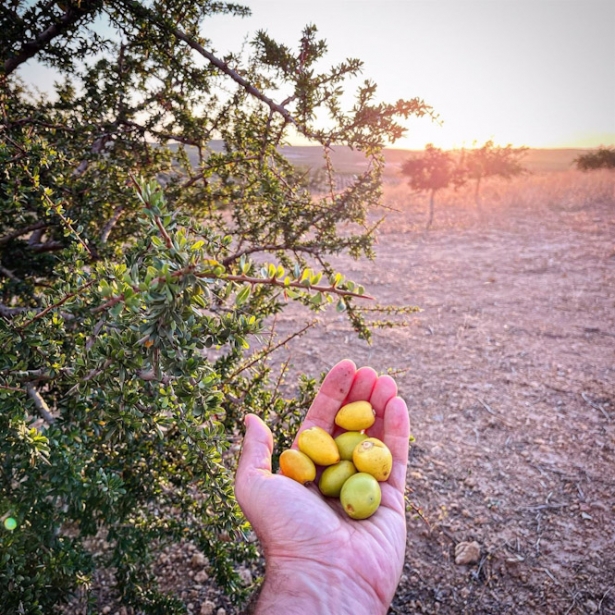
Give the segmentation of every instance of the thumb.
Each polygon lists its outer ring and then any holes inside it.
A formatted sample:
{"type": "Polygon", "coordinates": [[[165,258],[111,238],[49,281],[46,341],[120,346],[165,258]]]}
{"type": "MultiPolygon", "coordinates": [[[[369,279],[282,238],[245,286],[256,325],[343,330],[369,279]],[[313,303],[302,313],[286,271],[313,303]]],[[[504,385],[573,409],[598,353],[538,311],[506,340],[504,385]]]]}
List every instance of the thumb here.
{"type": "Polygon", "coordinates": [[[248,414],[245,418],[246,431],[242,450],[237,469],[235,490],[237,499],[243,509],[242,500],[248,499],[254,480],[258,474],[271,474],[271,459],[273,448],[273,439],[270,429],[259,417],[253,414],[248,414]]]}

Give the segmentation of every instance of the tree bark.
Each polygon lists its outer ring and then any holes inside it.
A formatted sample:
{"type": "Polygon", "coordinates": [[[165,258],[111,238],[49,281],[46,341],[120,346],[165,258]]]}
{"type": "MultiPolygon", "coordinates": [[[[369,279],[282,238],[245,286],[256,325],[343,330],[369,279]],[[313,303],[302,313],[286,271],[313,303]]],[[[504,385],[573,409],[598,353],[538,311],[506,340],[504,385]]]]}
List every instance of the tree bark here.
{"type": "Polygon", "coordinates": [[[428,230],[431,226],[433,221],[434,215],[434,207],[435,189],[432,189],[430,193],[429,214],[428,221],[426,227],[428,230]]]}

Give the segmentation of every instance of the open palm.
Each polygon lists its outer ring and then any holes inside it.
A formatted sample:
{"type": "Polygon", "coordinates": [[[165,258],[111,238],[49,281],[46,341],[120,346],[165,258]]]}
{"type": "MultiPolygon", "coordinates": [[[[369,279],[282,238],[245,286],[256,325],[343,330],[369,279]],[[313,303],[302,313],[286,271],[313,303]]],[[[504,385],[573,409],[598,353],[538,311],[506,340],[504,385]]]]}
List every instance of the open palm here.
{"type": "Polygon", "coordinates": [[[376,421],[367,434],[385,441],[393,456],[393,468],[387,483],[381,483],[382,499],[380,509],[367,520],[355,521],[346,515],[337,499],[323,497],[315,485],[306,487],[282,475],[271,473],[272,436],[267,426],[256,415],[248,415],[246,422],[247,429],[236,479],[236,493],[238,501],[261,542],[267,564],[266,583],[259,603],[268,601],[267,613],[295,612],[287,604],[282,608],[286,593],[292,593],[298,613],[318,601],[319,609],[311,612],[385,613],[394,594],[403,566],[406,533],[404,495],[408,449],[409,423],[406,405],[397,395],[396,383],[388,376],[379,376],[370,368],[357,369],[351,361],[342,361],[331,370],[325,379],[299,431],[318,425],[336,437],[339,431],[334,422],[335,415],[342,405],[351,401],[369,400],[376,413],[376,421]],[[299,607],[301,590],[313,601],[299,607]],[[336,602],[343,601],[343,609],[336,602]],[[273,605],[279,603],[279,612],[273,605]]]}

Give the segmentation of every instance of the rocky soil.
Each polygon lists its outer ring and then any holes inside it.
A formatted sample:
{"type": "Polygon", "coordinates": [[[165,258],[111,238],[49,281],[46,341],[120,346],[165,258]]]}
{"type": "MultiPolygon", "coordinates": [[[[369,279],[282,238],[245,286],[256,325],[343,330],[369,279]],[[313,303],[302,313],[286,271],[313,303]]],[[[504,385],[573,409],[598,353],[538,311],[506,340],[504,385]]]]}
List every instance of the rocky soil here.
{"type": "MultiPolygon", "coordinates": [[[[394,375],[409,407],[413,435],[408,472],[408,536],[405,568],[390,614],[615,614],[615,194],[612,174],[589,176],[569,171],[538,176],[484,188],[481,217],[469,194],[438,195],[433,229],[425,231],[426,203],[396,185],[385,189],[386,219],[376,247],[377,257],[374,262],[339,259],[338,264],[348,277],[359,282],[384,305],[418,305],[422,311],[406,317],[403,328],[376,330],[371,346],[357,339],[343,315],[324,312],[319,326],[292,340],[274,361],[290,363],[292,371],[316,376],[344,357],[394,375]]],[[[164,585],[186,599],[193,614],[233,615],[237,612],[209,580],[207,562],[188,546],[163,555],[158,568],[164,585]]],[[[313,316],[292,305],[275,323],[280,334],[290,333],[313,316]]],[[[240,571],[247,583],[261,573],[258,568],[240,571]]],[[[128,613],[109,606],[103,613],[128,613]]]]}

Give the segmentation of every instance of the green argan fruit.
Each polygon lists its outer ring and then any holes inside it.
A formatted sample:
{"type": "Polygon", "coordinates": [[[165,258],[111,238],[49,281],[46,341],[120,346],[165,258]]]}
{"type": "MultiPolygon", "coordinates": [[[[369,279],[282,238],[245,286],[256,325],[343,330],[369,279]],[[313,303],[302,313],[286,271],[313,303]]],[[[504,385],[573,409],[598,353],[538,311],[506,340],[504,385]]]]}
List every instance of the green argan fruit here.
{"type": "Polygon", "coordinates": [[[329,497],[339,497],[342,487],[348,478],[355,474],[356,470],[352,462],[347,460],[343,460],[335,464],[326,468],[322,474],[319,483],[319,488],[322,494],[329,497]]]}
{"type": "Polygon", "coordinates": [[[299,449],[311,458],[314,463],[324,466],[330,466],[340,461],[340,454],[333,438],[328,432],[318,426],[314,426],[303,431],[299,434],[297,442],[299,449]]]}
{"type": "Polygon", "coordinates": [[[348,478],[342,487],[340,494],[340,500],[344,510],[351,518],[357,520],[366,519],[375,513],[379,506],[381,501],[381,490],[378,481],[370,474],[359,472],[348,478]]]}
{"type": "Polygon", "coordinates": [[[373,425],[375,421],[375,413],[371,404],[367,401],[356,401],[345,405],[337,413],[335,419],[335,423],[339,426],[349,431],[359,431],[367,429],[373,425]]]}
{"type": "Polygon", "coordinates": [[[367,438],[368,436],[362,433],[355,431],[348,431],[335,438],[335,442],[338,448],[342,460],[352,460],[352,454],[356,445],[367,438]]]}

